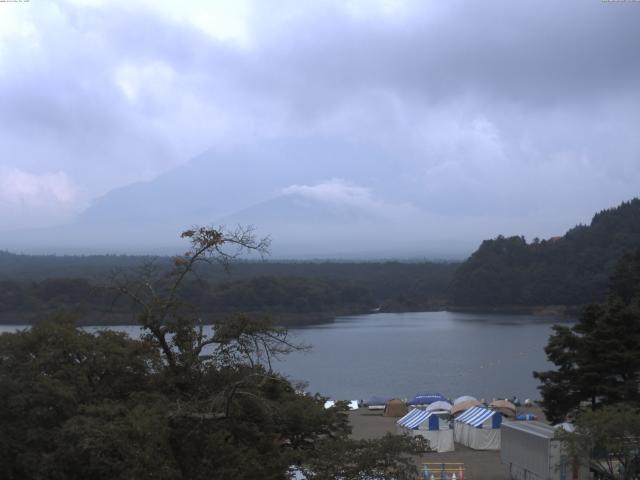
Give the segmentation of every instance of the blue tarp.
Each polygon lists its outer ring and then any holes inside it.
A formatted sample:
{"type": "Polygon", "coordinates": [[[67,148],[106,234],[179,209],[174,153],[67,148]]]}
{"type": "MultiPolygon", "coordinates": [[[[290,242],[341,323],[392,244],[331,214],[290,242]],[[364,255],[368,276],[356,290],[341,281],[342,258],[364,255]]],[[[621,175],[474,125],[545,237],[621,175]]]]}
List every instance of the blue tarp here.
{"type": "Polygon", "coordinates": [[[535,420],[538,418],[532,413],[522,413],[524,414],[517,415],[515,418],[516,420],[521,421],[528,421],[535,420]]]}
{"type": "Polygon", "coordinates": [[[442,394],[438,393],[418,393],[414,398],[407,403],[409,405],[428,405],[434,402],[439,401],[445,401],[447,400],[442,394]]]}

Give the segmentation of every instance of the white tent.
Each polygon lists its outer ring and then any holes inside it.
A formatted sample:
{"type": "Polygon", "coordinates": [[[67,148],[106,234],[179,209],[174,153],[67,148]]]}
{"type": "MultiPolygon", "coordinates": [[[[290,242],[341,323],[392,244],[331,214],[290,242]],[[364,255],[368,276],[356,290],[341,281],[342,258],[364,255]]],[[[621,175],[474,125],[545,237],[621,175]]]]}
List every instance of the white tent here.
{"type": "Polygon", "coordinates": [[[477,406],[468,410],[455,419],[454,424],[454,435],[455,441],[476,450],[500,450],[501,438],[500,428],[502,421],[502,416],[500,412],[490,410],[484,407],[477,406]]]}
{"type": "MultiPolygon", "coordinates": [[[[360,405],[358,400],[353,400],[349,401],[348,406],[350,410],[356,410],[360,408],[360,405]]],[[[336,406],[336,401],[332,400],[326,400],[324,404],[324,409],[328,409],[336,406]]]]}
{"type": "Polygon", "coordinates": [[[463,402],[472,401],[478,401],[475,397],[468,395],[464,395],[459,397],[454,400],[453,405],[456,405],[463,402]]]}
{"type": "Polygon", "coordinates": [[[452,406],[449,402],[443,401],[437,401],[432,403],[428,406],[426,408],[427,411],[445,411],[450,412],[452,408],[452,406]]]}
{"type": "Polygon", "coordinates": [[[413,436],[421,436],[429,441],[430,448],[440,453],[454,451],[453,431],[450,427],[448,421],[442,419],[436,414],[427,410],[413,409],[406,415],[397,421],[397,427],[401,432],[409,434],[413,436]]]}

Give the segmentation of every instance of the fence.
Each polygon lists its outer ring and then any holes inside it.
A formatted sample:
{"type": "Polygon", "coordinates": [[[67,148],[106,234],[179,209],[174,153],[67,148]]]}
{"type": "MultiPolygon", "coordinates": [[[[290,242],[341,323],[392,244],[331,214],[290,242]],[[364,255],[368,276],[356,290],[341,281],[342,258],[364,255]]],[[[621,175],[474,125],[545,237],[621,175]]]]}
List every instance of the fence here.
{"type": "Polygon", "coordinates": [[[465,476],[465,472],[464,463],[437,463],[422,463],[422,475],[421,479],[428,480],[464,480],[465,476]]]}

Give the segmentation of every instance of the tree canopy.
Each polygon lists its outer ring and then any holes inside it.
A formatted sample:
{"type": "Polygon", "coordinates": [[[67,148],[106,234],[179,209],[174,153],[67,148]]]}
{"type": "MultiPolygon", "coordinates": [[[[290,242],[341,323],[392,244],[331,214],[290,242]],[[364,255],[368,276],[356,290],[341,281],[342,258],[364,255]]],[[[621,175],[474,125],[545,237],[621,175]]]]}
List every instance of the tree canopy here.
{"type": "Polygon", "coordinates": [[[340,472],[346,480],[373,474],[378,478],[411,478],[418,473],[411,455],[422,447],[409,438],[394,436],[360,443],[349,439],[350,429],[344,403],[325,410],[323,396],[302,394],[273,368],[271,360],[303,346],[291,342],[286,330],[246,316],[235,316],[217,321],[211,334],[206,335],[199,310],[182,299],[183,288],[198,263],[227,262],[246,249],[264,251],[266,244],[254,238],[251,230],[227,231],[199,228],[184,233],[191,247],[184,255],[175,258],[172,270],[156,269],[150,264],[135,275],[126,272],[114,279],[113,290],[137,305],[138,320],[145,334],[139,340],[111,331],[87,332],[77,328],[72,319],[64,315],[39,323],[30,329],[0,336],[0,473],[3,479],[199,479],[222,478],[249,479],[286,479],[294,465],[316,479],[331,478],[327,472],[340,472]]]}
{"type": "Polygon", "coordinates": [[[452,302],[457,306],[523,306],[546,305],[580,305],[603,301],[606,297],[608,276],[612,273],[619,259],[625,254],[640,245],[640,199],[636,198],[617,207],[595,214],[589,226],[579,225],[562,235],[545,240],[534,239],[530,244],[522,236],[500,237],[485,241],[456,271],[451,288],[452,302]]]}
{"type": "MultiPolygon", "coordinates": [[[[189,276],[182,285],[181,298],[201,310],[207,323],[226,315],[239,312],[271,315],[282,325],[296,325],[332,320],[335,316],[367,313],[379,307],[384,311],[410,311],[429,310],[440,307],[446,303],[449,284],[457,264],[428,262],[403,263],[398,262],[312,262],[238,261],[228,273],[218,266],[202,263],[197,266],[195,275],[189,276]]],[[[16,255],[0,252],[0,323],[32,323],[42,317],[43,313],[64,310],[79,315],[79,322],[92,325],[130,323],[134,306],[128,301],[114,302],[106,286],[113,271],[130,272],[152,263],[157,271],[169,271],[172,265],[168,258],[105,256],[69,257],[16,255]]]]}
{"type": "Polygon", "coordinates": [[[583,402],[587,402],[594,409],[602,405],[615,404],[623,402],[640,407],[640,249],[636,253],[625,255],[620,261],[610,280],[609,297],[603,304],[592,304],[585,308],[578,322],[572,326],[555,326],[545,351],[549,359],[558,369],[533,374],[543,383],[539,388],[543,398],[543,405],[548,418],[554,421],[561,421],[569,414],[576,411],[583,402]]]}
{"type": "Polygon", "coordinates": [[[598,410],[585,410],[580,413],[575,420],[575,430],[570,432],[559,430],[559,438],[566,442],[569,454],[581,464],[590,465],[591,470],[597,473],[597,478],[606,479],[632,480],[637,479],[640,472],[640,412],[637,407],[633,407],[625,404],[606,405],[598,410]]]}

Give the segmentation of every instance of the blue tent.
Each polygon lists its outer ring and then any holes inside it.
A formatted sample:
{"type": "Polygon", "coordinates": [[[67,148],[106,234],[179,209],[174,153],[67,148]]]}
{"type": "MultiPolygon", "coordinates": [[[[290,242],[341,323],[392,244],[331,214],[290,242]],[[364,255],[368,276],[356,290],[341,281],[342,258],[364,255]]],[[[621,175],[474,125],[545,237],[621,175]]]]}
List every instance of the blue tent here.
{"type": "Polygon", "coordinates": [[[414,406],[419,405],[428,405],[434,402],[439,401],[445,401],[447,400],[442,394],[438,393],[417,393],[414,398],[406,404],[414,406]]]}

